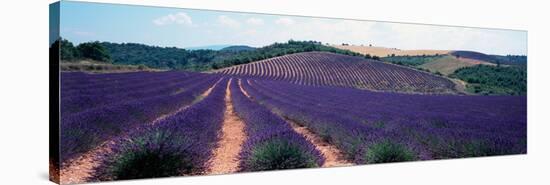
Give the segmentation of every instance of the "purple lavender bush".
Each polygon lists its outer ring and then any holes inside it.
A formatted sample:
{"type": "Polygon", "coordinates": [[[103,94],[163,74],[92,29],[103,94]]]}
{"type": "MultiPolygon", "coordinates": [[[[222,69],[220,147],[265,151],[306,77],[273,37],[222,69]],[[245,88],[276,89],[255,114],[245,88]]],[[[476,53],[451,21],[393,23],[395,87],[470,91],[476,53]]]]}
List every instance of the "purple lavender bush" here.
{"type": "Polygon", "coordinates": [[[188,87],[197,82],[198,79],[204,78],[204,75],[193,75],[186,73],[181,73],[181,75],[175,78],[166,76],[163,73],[158,75],[166,78],[160,79],[154,78],[144,79],[143,82],[139,82],[131,86],[127,85],[123,85],[107,87],[100,89],[90,89],[85,92],[80,92],[75,95],[66,94],[62,91],[61,104],[61,115],[66,117],[84,110],[101,106],[104,106],[130,100],[153,96],[160,94],[167,94],[179,91],[182,91],[183,87],[188,87]]]}
{"type": "Polygon", "coordinates": [[[230,89],[235,110],[239,116],[243,119],[246,124],[245,130],[247,137],[240,156],[241,161],[240,166],[240,171],[257,171],[317,167],[322,166],[324,159],[318,150],[309,142],[305,138],[294,131],[287,122],[260,105],[254,102],[244,95],[238,86],[237,81],[235,80],[230,83],[230,89]]]}
{"type": "MultiPolygon", "coordinates": [[[[376,144],[367,138],[385,138],[390,137],[393,142],[398,142],[418,154],[418,159],[437,159],[517,154],[526,153],[526,100],[524,96],[462,96],[440,95],[408,95],[404,94],[372,92],[347,88],[322,87],[310,88],[312,87],[262,80],[254,80],[254,87],[249,91],[260,90],[264,95],[256,93],[258,97],[282,112],[286,115],[305,124],[322,136],[326,135],[332,139],[337,135],[333,128],[330,133],[326,133],[327,129],[320,128],[323,122],[329,122],[338,123],[339,127],[346,125],[356,125],[344,130],[357,130],[366,145],[376,144]],[[372,131],[356,129],[366,124],[372,131]],[[379,133],[385,133],[380,136],[371,136],[379,133]]],[[[370,152],[368,147],[362,147],[361,151],[348,150],[345,145],[340,144],[340,140],[350,140],[344,137],[331,141],[349,154],[356,152],[360,155],[354,159],[358,163],[370,163],[361,154],[370,152]]]]}
{"type": "Polygon", "coordinates": [[[218,73],[244,78],[253,78],[285,82],[289,83],[312,86],[324,86],[347,87],[378,90],[378,91],[405,92],[442,93],[453,93],[454,83],[448,79],[432,74],[411,69],[406,67],[389,64],[374,60],[366,59],[362,57],[344,55],[326,52],[303,52],[270,58],[249,64],[235,66],[218,71],[218,73]]]}
{"type": "Polygon", "coordinates": [[[109,180],[147,178],[157,177],[178,176],[189,174],[197,174],[203,172],[206,167],[208,159],[212,156],[212,149],[215,148],[219,133],[222,125],[225,108],[224,96],[227,85],[227,80],[223,80],[217,83],[215,87],[209,95],[194,105],[165,119],[154,125],[143,126],[129,134],[118,139],[108,147],[113,151],[98,157],[100,164],[95,170],[96,174],[92,179],[109,180]]]}
{"type": "Polygon", "coordinates": [[[191,104],[195,99],[198,96],[209,88],[218,80],[219,76],[210,76],[199,81],[195,84],[188,86],[186,91],[177,94],[171,93],[160,94],[143,98],[126,101],[102,107],[91,108],[81,112],[67,116],[62,116],[61,123],[60,146],[60,153],[61,161],[64,162],[103,143],[103,142],[138,126],[149,123],[161,115],[170,113],[183,106],[191,104]]]}

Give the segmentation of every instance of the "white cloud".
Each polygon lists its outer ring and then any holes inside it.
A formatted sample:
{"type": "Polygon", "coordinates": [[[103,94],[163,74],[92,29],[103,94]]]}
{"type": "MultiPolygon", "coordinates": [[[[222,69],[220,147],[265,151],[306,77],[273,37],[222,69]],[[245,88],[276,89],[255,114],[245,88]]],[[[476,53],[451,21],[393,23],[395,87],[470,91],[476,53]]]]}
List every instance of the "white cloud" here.
{"type": "Polygon", "coordinates": [[[334,44],[347,43],[357,45],[366,45],[371,44],[378,46],[405,49],[432,49],[455,50],[471,50],[478,51],[490,54],[526,54],[526,47],[527,34],[504,30],[497,30],[457,27],[423,25],[349,20],[316,18],[286,17],[276,17],[273,21],[274,24],[268,24],[264,21],[264,26],[260,27],[255,27],[248,22],[254,22],[247,19],[242,22],[247,24],[242,25],[236,34],[233,34],[232,41],[246,44],[254,46],[261,46],[270,44],[274,42],[284,42],[290,39],[299,40],[314,40],[334,44]]]}
{"type": "Polygon", "coordinates": [[[308,18],[300,18],[289,21],[286,19],[278,20],[278,24],[283,25],[293,25],[284,28],[284,31],[275,30],[273,33],[269,33],[270,37],[275,39],[278,41],[284,41],[289,39],[304,40],[314,40],[326,43],[331,43],[335,44],[344,43],[356,44],[369,43],[370,38],[377,33],[372,30],[372,28],[376,23],[361,21],[353,21],[330,19],[308,18]]]}
{"type": "Polygon", "coordinates": [[[193,25],[193,23],[191,17],[186,14],[187,13],[180,12],[179,13],[171,14],[153,20],[153,23],[160,26],[164,25],[173,24],[181,24],[189,26],[193,25]]]}
{"type": "Polygon", "coordinates": [[[254,25],[263,25],[264,23],[263,19],[257,18],[248,18],[246,21],[247,24],[254,25]]]}
{"type": "Polygon", "coordinates": [[[255,35],[258,33],[257,30],[253,29],[249,29],[243,32],[244,35],[250,35],[248,36],[255,35]]]}
{"type": "Polygon", "coordinates": [[[218,22],[222,25],[232,28],[239,28],[241,23],[236,20],[224,15],[222,15],[218,17],[218,22]]]}
{"type": "Polygon", "coordinates": [[[277,24],[287,26],[293,25],[296,22],[292,19],[287,17],[282,17],[278,19],[274,22],[277,24]]]}

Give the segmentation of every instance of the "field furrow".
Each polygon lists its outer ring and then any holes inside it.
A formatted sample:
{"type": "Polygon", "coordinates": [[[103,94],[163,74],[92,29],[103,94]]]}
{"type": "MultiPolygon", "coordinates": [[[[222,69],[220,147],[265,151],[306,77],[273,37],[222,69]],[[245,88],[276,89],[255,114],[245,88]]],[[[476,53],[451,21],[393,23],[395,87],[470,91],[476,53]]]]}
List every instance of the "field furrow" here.
{"type": "Polygon", "coordinates": [[[242,120],[237,114],[234,109],[232,100],[231,95],[230,87],[231,83],[237,83],[237,80],[231,79],[228,83],[226,90],[225,101],[226,109],[224,113],[224,119],[220,138],[217,145],[213,153],[213,157],[209,160],[208,174],[223,174],[235,172],[238,170],[239,164],[239,154],[241,151],[242,146],[246,138],[244,131],[245,124],[242,120]]]}
{"type": "Polygon", "coordinates": [[[220,74],[230,74],[233,76],[244,78],[253,78],[265,80],[272,80],[288,82],[296,84],[315,86],[326,86],[347,87],[379,91],[383,91],[432,94],[443,94],[456,93],[454,87],[454,83],[446,78],[404,67],[358,57],[344,55],[325,52],[304,52],[267,59],[252,63],[240,65],[215,71],[220,74]],[[264,65],[263,69],[257,68],[264,65]],[[259,70],[263,70],[262,72],[256,72],[259,70]],[[231,72],[236,70],[236,74],[231,72]]]}
{"type": "MultiPolygon", "coordinates": [[[[94,176],[95,169],[100,166],[100,160],[102,156],[106,156],[111,155],[112,151],[111,147],[114,145],[117,139],[113,138],[106,141],[101,144],[95,148],[82,154],[79,156],[66,162],[66,163],[60,172],[60,182],[63,184],[76,184],[83,183],[89,181],[93,181],[97,180],[94,176]]],[[[173,116],[179,112],[183,111],[193,105],[184,105],[175,111],[171,113],[162,115],[157,118],[149,123],[149,125],[154,125],[165,120],[167,118],[173,116]]],[[[209,88],[200,95],[202,100],[209,95],[214,87],[223,79],[219,79],[213,86],[209,88]]],[[[135,130],[141,128],[134,128],[134,130],[129,130],[124,133],[119,133],[118,137],[123,137],[127,135],[131,132],[135,132],[135,130]]],[[[143,125],[146,127],[148,125],[143,125]]]]}

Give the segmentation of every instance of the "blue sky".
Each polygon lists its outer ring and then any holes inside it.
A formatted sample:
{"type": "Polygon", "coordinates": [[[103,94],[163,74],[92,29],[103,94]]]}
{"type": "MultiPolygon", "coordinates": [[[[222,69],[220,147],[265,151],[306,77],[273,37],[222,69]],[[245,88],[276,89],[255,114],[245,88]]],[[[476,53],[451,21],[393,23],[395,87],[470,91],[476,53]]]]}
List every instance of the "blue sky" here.
{"type": "Polygon", "coordinates": [[[182,48],[215,45],[248,45],[256,47],[264,46],[276,42],[284,42],[290,39],[299,40],[313,40],[335,44],[346,43],[358,45],[362,44],[403,49],[434,49],[457,50],[472,50],[492,54],[527,54],[527,32],[522,31],[437,26],[380,22],[273,15],[241,13],[199,10],[106,4],[64,1],[61,4],[61,18],[60,29],[61,37],[65,38],[76,44],[91,41],[106,41],[120,43],[142,43],[148,45],[178,47],[182,48]]]}

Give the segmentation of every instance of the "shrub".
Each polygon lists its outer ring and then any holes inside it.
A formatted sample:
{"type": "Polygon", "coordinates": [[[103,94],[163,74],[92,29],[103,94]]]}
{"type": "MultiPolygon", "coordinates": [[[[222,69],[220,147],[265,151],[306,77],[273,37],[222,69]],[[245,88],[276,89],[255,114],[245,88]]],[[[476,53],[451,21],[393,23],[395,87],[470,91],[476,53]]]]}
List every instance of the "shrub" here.
{"type": "Polygon", "coordinates": [[[246,169],[250,171],[274,170],[279,169],[288,169],[303,168],[318,167],[314,156],[311,156],[308,151],[303,151],[301,147],[296,143],[281,139],[272,139],[261,144],[255,147],[252,152],[250,156],[244,164],[246,164],[246,169]]]}
{"type": "Polygon", "coordinates": [[[157,130],[150,132],[144,132],[144,135],[137,137],[127,138],[113,147],[114,152],[102,157],[103,162],[98,169],[97,178],[103,180],[133,179],[140,178],[166,177],[171,176],[179,176],[185,173],[192,173],[197,167],[193,159],[195,155],[194,147],[191,145],[192,141],[186,137],[180,134],[175,134],[165,130],[157,130]]]}
{"type": "Polygon", "coordinates": [[[381,163],[394,162],[411,161],[416,158],[414,153],[401,144],[395,143],[389,140],[384,140],[377,143],[373,144],[367,148],[366,153],[364,157],[367,163],[381,163]]]}

